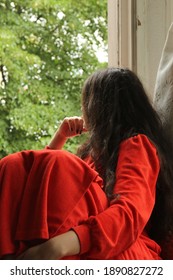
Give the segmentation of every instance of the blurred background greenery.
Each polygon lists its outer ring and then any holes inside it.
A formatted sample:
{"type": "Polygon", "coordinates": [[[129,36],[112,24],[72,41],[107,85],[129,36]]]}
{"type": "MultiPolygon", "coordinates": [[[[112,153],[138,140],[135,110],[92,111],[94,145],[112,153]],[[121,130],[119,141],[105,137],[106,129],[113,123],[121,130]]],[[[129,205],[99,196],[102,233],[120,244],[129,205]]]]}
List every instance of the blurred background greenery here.
{"type": "MultiPolygon", "coordinates": [[[[107,50],[107,0],[82,0],[78,1],[74,0],[15,0],[17,1],[2,0],[0,3],[0,158],[10,153],[25,149],[41,149],[47,144],[57,128],[61,120],[66,116],[81,115],[80,107],[81,89],[83,83],[87,76],[99,68],[107,66],[106,59],[103,59],[107,50]]],[[[67,142],[66,149],[74,153],[82,137],[77,137],[67,142]]]]}

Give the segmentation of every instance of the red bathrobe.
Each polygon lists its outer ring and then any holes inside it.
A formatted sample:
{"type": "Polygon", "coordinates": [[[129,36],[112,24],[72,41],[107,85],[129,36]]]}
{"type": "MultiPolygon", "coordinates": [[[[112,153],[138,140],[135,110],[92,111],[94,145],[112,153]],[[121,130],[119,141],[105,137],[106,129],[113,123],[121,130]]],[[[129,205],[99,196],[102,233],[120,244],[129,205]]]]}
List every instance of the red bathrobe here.
{"type": "Polygon", "coordinates": [[[11,253],[18,254],[27,247],[52,237],[66,231],[72,227],[79,237],[81,248],[80,256],[74,258],[79,259],[120,259],[124,260],[147,259],[160,259],[160,248],[158,244],[149,238],[145,230],[145,227],[150,217],[155,201],[156,183],[160,167],[157,152],[154,146],[145,135],[139,135],[130,138],[122,142],[120,146],[114,193],[118,194],[118,199],[112,200],[109,206],[105,195],[101,188],[102,186],[102,181],[95,170],[91,160],[87,158],[86,163],[70,153],[63,151],[53,151],[49,150],[35,151],[25,151],[10,155],[0,161],[0,257],[11,253]]]}

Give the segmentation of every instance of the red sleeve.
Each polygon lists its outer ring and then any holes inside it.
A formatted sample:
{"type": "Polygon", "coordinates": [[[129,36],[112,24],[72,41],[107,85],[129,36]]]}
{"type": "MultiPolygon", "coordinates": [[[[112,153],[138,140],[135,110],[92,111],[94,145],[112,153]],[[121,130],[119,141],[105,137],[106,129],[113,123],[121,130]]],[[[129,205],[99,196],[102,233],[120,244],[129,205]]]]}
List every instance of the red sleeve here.
{"type": "Polygon", "coordinates": [[[153,209],[155,200],[156,183],[160,167],[159,161],[156,149],[154,146],[145,135],[138,135],[123,141],[120,147],[117,169],[116,170],[116,182],[114,190],[114,193],[119,194],[118,200],[112,200],[110,207],[103,212],[94,217],[95,216],[90,217],[85,225],[81,225],[73,229],[78,235],[81,245],[81,254],[87,252],[87,256],[92,259],[110,259],[126,250],[138,237],[144,229],[153,209]]]}

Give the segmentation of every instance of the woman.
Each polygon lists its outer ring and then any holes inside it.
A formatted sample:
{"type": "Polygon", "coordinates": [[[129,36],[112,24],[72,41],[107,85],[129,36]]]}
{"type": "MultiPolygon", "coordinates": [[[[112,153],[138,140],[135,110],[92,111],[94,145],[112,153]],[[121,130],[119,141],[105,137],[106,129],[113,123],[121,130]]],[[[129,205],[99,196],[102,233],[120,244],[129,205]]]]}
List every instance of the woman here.
{"type": "Polygon", "coordinates": [[[109,68],[95,73],[88,78],[84,85],[82,93],[82,104],[83,118],[65,119],[49,145],[49,149],[61,149],[68,137],[81,133],[84,126],[89,132],[89,137],[85,144],[78,149],[78,156],[93,170],[97,171],[103,182],[103,189],[109,201],[109,205],[97,214],[87,218],[67,230],[44,243],[29,249],[20,256],[21,259],[60,259],[79,254],[80,259],[119,259],[123,260],[140,259],[158,259],[162,258],[161,247],[164,241],[168,241],[173,228],[173,195],[171,161],[171,156],[168,150],[168,143],[164,137],[161,124],[158,115],[152,107],[141,83],[136,75],[128,69],[118,68],[109,68]]]}

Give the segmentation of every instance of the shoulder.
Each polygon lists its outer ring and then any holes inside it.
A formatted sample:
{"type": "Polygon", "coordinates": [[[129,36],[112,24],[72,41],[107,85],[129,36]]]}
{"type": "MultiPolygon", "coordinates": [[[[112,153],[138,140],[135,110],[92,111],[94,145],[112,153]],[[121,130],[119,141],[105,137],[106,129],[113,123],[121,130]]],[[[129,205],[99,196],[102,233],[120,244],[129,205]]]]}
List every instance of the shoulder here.
{"type": "Polygon", "coordinates": [[[122,141],[120,145],[120,150],[124,149],[129,150],[131,150],[132,149],[137,151],[143,149],[151,151],[149,150],[151,150],[156,153],[157,153],[157,150],[155,145],[146,135],[142,134],[137,134],[137,135],[130,137],[122,141]]]}
{"type": "Polygon", "coordinates": [[[138,165],[136,164],[150,166],[155,169],[159,169],[160,165],[160,163],[156,146],[154,144],[146,135],[142,134],[137,134],[139,135],[134,136],[122,141],[120,145],[119,152],[119,160],[118,158],[119,165],[123,164],[124,162],[128,162],[133,164],[134,165],[138,165]]]}

